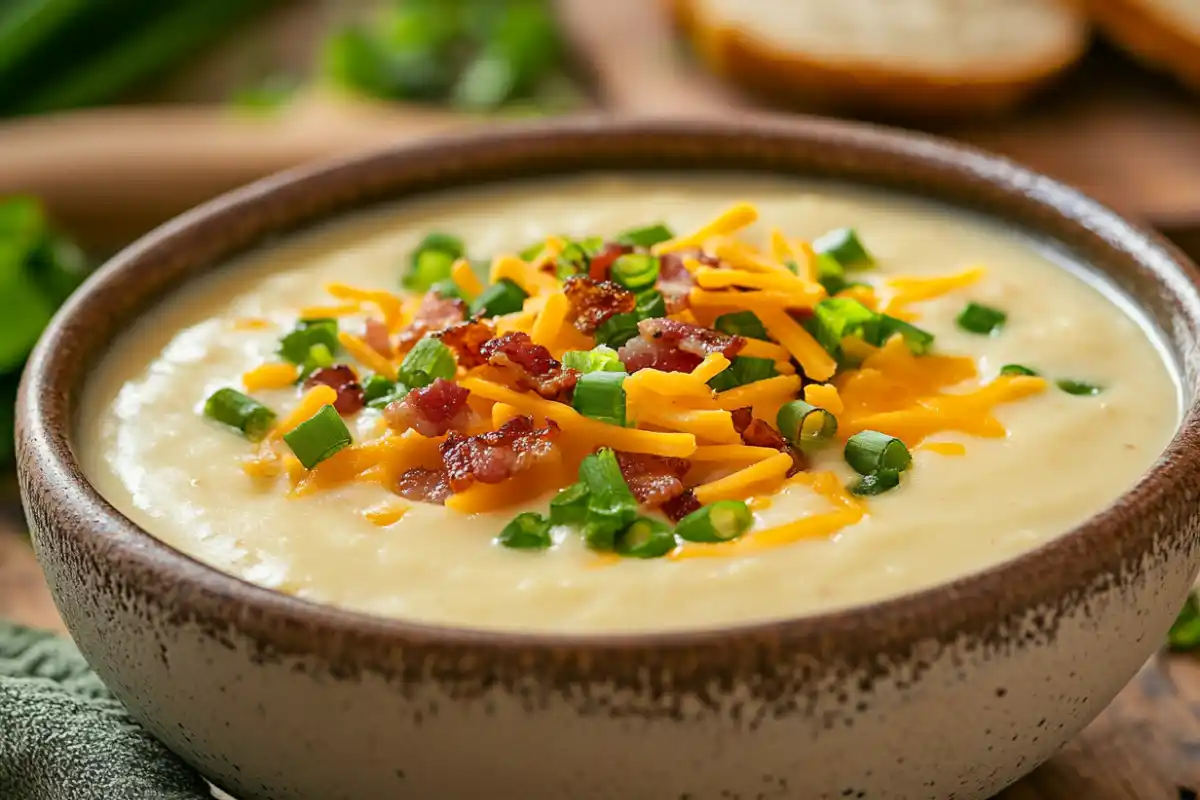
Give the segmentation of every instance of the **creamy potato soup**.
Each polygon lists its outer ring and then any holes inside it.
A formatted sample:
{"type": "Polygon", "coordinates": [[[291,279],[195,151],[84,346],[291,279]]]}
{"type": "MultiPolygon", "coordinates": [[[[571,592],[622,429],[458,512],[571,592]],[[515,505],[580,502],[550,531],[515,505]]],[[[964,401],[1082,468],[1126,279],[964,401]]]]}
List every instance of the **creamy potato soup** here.
{"type": "Polygon", "coordinates": [[[955,210],[897,195],[755,177],[666,178],[641,176],[569,179],[429,197],[343,220],[270,246],[180,292],[120,339],[91,381],[79,438],[87,475],[115,506],[159,539],[223,571],[294,596],[379,615],[454,626],[565,632],[681,629],[807,614],[899,595],[988,567],[1061,534],[1110,503],[1152,464],[1178,423],[1178,388],[1152,336],[1096,281],[1013,232],[955,210]]]}

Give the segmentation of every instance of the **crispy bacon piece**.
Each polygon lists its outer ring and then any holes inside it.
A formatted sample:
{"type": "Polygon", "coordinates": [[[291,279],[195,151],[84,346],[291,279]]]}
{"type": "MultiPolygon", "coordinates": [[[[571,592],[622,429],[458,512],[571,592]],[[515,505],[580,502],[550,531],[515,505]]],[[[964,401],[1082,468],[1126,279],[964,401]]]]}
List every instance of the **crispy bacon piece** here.
{"type": "Polygon", "coordinates": [[[359,412],[365,405],[364,391],[353,368],[345,364],[337,364],[332,366],[318,369],[309,375],[304,384],[306,390],[318,385],[330,386],[338,393],[333,407],[343,416],[350,416],[359,412]]]}
{"type": "Polygon", "coordinates": [[[687,459],[617,451],[615,454],[623,476],[630,489],[639,502],[650,507],[662,505],[682,495],[685,490],[682,480],[692,465],[687,459]]]}
{"type": "Polygon", "coordinates": [[[490,340],[482,346],[481,353],[490,365],[498,368],[514,378],[517,389],[534,391],[544,398],[552,400],[565,400],[569,398],[580,375],[576,370],[564,368],[544,346],[533,343],[529,335],[523,332],[510,332],[490,340]]]}
{"type": "Polygon", "coordinates": [[[597,281],[587,276],[577,275],[568,279],[563,288],[570,304],[569,318],[578,330],[586,334],[591,334],[605,321],[615,314],[632,312],[636,305],[635,295],[616,284],[608,281],[597,281]]]}
{"type": "Polygon", "coordinates": [[[793,466],[788,472],[789,477],[807,468],[808,464],[807,459],[801,451],[789,444],[779,431],[764,420],[752,417],[752,407],[744,407],[731,412],[732,421],[735,429],[741,437],[744,444],[756,447],[765,447],[787,453],[793,458],[793,466]]]}
{"type": "Polygon", "coordinates": [[[363,340],[377,353],[387,359],[391,359],[394,353],[390,339],[390,333],[385,323],[375,318],[367,318],[363,340]]]}
{"type": "Polygon", "coordinates": [[[428,386],[412,389],[403,399],[390,403],[383,414],[390,428],[398,432],[413,430],[425,437],[442,436],[451,430],[463,430],[469,425],[471,416],[467,403],[469,391],[452,382],[439,378],[428,386]]]}
{"type": "Polygon", "coordinates": [[[433,334],[442,342],[455,351],[459,365],[468,369],[487,363],[487,357],[481,350],[495,335],[495,329],[491,324],[480,319],[471,319],[447,327],[433,334]]]}
{"type": "Polygon", "coordinates": [[[641,321],[638,325],[640,336],[628,342],[617,352],[630,373],[646,368],[652,368],[664,371],[692,371],[706,355],[719,352],[732,359],[745,345],[745,339],[667,318],[655,318],[641,321]]]}
{"type": "Polygon", "coordinates": [[[409,500],[439,504],[443,504],[452,493],[449,486],[447,472],[443,469],[434,470],[422,468],[413,468],[399,476],[395,489],[397,494],[409,500]]]}
{"type": "Polygon", "coordinates": [[[621,256],[633,252],[633,247],[609,241],[591,259],[589,267],[589,276],[591,280],[600,282],[609,280],[612,264],[621,256]]]}
{"type": "Polygon", "coordinates": [[[439,448],[445,465],[451,490],[460,493],[476,482],[495,484],[531,467],[551,453],[560,430],[556,423],[548,419],[546,428],[535,429],[533,418],[528,415],[511,419],[497,430],[472,436],[465,436],[455,432],[450,433],[439,448]]]}
{"type": "Polygon", "coordinates": [[[672,522],[677,522],[689,514],[699,509],[701,505],[692,490],[688,489],[678,496],[663,504],[661,509],[672,522]]]}
{"type": "MultiPolygon", "coordinates": [[[[668,313],[677,313],[688,306],[688,294],[695,284],[693,277],[684,265],[683,255],[676,253],[668,253],[661,256],[659,260],[660,266],[657,287],[663,294],[668,313]]],[[[701,255],[697,257],[703,260],[705,256],[701,255]]]]}
{"type": "Polygon", "coordinates": [[[466,320],[468,310],[465,302],[457,298],[445,297],[433,290],[425,294],[412,322],[398,337],[397,348],[400,352],[406,352],[428,333],[441,330],[466,320]]]}

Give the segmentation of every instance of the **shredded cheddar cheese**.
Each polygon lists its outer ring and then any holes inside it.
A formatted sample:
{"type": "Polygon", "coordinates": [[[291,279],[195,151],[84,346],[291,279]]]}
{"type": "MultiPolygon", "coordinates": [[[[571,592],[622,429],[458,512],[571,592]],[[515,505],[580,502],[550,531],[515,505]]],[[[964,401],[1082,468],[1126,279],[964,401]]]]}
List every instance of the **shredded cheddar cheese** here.
{"type": "Polygon", "coordinates": [[[704,384],[729,367],[731,363],[722,353],[714,353],[709,355],[690,373],[691,377],[700,383],[704,384]]]}
{"type": "Polygon", "coordinates": [[[742,202],[736,204],[707,224],[690,234],[659,243],[650,250],[653,254],[658,255],[701,247],[709,240],[719,236],[728,236],[756,222],[759,216],[756,208],[751,204],[742,202]]]}
{"type": "Polygon", "coordinates": [[[340,300],[347,300],[375,305],[383,315],[385,323],[390,330],[394,331],[399,329],[402,319],[403,301],[397,296],[387,291],[367,290],[361,289],[338,283],[331,283],[326,286],[327,293],[340,300]]]}
{"type": "Polygon", "coordinates": [[[464,258],[456,260],[452,267],[451,277],[455,284],[468,300],[472,300],[484,291],[484,287],[480,281],[471,265],[470,261],[464,258]]]}
{"type": "Polygon", "coordinates": [[[886,281],[886,286],[893,294],[882,307],[885,313],[896,315],[902,314],[909,305],[939,297],[952,291],[970,286],[982,278],[986,272],[982,267],[976,267],[955,275],[931,277],[897,277],[886,281]]]}
{"type": "Polygon", "coordinates": [[[779,309],[763,307],[755,311],[770,334],[782,344],[796,359],[809,378],[816,381],[826,381],[837,371],[837,363],[805,329],[785,312],[779,309]]]}
{"type": "Polygon", "coordinates": [[[248,391],[253,392],[274,389],[282,389],[293,385],[299,377],[300,369],[294,365],[286,363],[268,363],[260,366],[243,374],[242,379],[243,384],[248,391]]]}
{"type": "Polygon", "coordinates": [[[543,306],[536,318],[529,333],[533,342],[552,349],[566,323],[566,318],[570,308],[570,304],[563,292],[559,291],[547,296],[543,306]]]}
{"type": "Polygon", "coordinates": [[[363,511],[363,516],[373,524],[383,528],[393,525],[406,515],[410,509],[409,505],[396,502],[385,502],[369,508],[363,511]]]}
{"type": "MultiPolygon", "coordinates": [[[[825,290],[818,284],[809,284],[798,279],[789,272],[777,272],[771,273],[708,267],[702,267],[695,272],[696,281],[701,288],[708,290],[739,287],[773,291],[790,298],[790,305],[809,307],[825,297],[825,290]]],[[[739,295],[742,304],[753,309],[755,305],[754,294],[744,293],[739,295]]]]}
{"type": "Polygon", "coordinates": [[[795,375],[781,375],[734,388],[717,394],[716,399],[719,407],[730,411],[768,401],[778,399],[788,399],[800,391],[802,379],[795,375]]]}
{"type": "Polygon", "coordinates": [[[339,343],[355,358],[373,371],[391,380],[397,380],[397,367],[388,359],[376,351],[362,339],[347,332],[341,330],[338,334],[339,343]]]}
{"type": "Polygon", "coordinates": [[[292,431],[302,423],[311,418],[326,405],[332,405],[337,399],[337,391],[330,387],[325,385],[317,385],[307,391],[296,406],[288,415],[281,419],[269,435],[274,438],[278,438],[292,431]]]}
{"type": "Polygon", "coordinates": [[[505,279],[511,280],[530,296],[534,296],[549,292],[557,291],[559,287],[559,281],[552,275],[542,272],[532,265],[513,255],[498,256],[492,263],[489,278],[492,283],[505,279]]]}
{"type": "Polygon", "coordinates": [[[689,459],[694,462],[714,462],[761,461],[778,455],[779,451],[772,448],[750,446],[737,444],[729,445],[708,445],[698,446],[689,459]]]}
{"type": "Polygon", "coordinates": [[[941,455],[951,457],[962,456],[966,454],[966,446],[958,442],[925,442],[919,446],[919,450],[932,452],[941,455]]]}
{"type": "Polygon", "coordinates": [[[765,487],[773,488],[782,483],[787,473],[793,466],[792,456],[787,453],[777,453],[771,457],[753,464],[723,478],[695,487],[694,495],[701,504],[708,504],[719,500],[742,499],[765,487]]]}
{"type": "Polygon", "coordinates": [[[299,314],[300,319],[328,319],[339,318],[360,313],[362,309],[358,303],[345,303],[347,304],[306,306],[300,309],[299,314]]]}
{"type": "Polygon", "coordinates": [[[814,383],[805,387],[804,392],[806,402],[815,407],[825,409],[836,416],[843,412],[844,406],[835,386],[828,384],[820,384],[814,383]]]}
{"type": "Polygon", "coordinates": [[[273,323],[267,319],[250,317],[234,318],[231,323],[231,327],[237,331],[253,331],[269,329],[273,327],[273,323]]]}

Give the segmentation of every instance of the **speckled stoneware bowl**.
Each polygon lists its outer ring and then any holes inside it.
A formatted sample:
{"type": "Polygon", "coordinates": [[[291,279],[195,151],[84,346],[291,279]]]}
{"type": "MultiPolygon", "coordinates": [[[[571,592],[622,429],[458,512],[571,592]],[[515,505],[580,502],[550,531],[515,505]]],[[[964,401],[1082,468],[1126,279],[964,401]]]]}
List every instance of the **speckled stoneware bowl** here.
{"type": "Polygon", "coordinates": [[[1005,162],[923,137],[828,122],[751,118],[722,123],[575,121],[431,143],[278,176],[212,202],[148,236],[113,260],[59,315],[29,364],[19,404],[20,482],[40,559],[70,631],[100,675],[146,726],[195,767],[242,800],[414,798],[977,798],[991,794],[1042,762],[1102,709],[1159,645],[1198,568],[1200,510],[1200,297],[1195,269],[1171,247],[1068,188],[1005,162]],[[559,636],[473,632],[378,619],[305,602],[228,577],[156,541],[106,504],[82,475],[71,448],[81,387],[115,335],[167,292],[271,237],[359,208],[436,189],[591,169],[732,169],[819,176],[907,190],[982,211],[1065,247],[1110,276],[1162,330],[1183,383],[1187,412],[1179,432],[1149,475],[1119,501],[1074,531],[1019,558],[942,586],[866,607],[781,622],[661,635],[559,636]]]}

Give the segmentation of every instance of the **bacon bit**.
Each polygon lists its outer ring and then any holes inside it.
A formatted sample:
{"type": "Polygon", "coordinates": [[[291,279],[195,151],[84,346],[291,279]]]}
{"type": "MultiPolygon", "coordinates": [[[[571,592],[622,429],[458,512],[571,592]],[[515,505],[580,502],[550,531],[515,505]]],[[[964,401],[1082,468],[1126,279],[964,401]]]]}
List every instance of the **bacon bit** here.
{"type": "Polygon", "coordinates": [[[658,342],[636,337],[618,349],[618,355],[629,373],[649,368],[665,372],[690,372],[698,366],[702,360],[699,356],[683,352],[673,347],[658,342]]]}
{"type": "Polygon", "coordinates": [[[551,400],[566,400],[573,391],[580,374],[576,370],[566,369],[553,357],[548,349],[533,342],[530,336],[523,332],[510,332],[490,340],[483,345],[480,351],[490,365],[501,369],[507,374],[513,375],[517,389],[534,391],[544,398],[551,400]]]}
{"type": "Polygon", "coordinates": [[[385,410],[384,417],[393,430],[399,432],[414,430],[421,435],[430,438],[444,435],[451,430],[464,431],[470,423],[471,415],[467,403],[470,392],[455,383],[439,378],[428,386],[412,389],[403,399],[390,403],[385,410]]]}
{"type": "Polygon", "coordinates": [[[789,444],[779,431],[764,420],[753,417],[752,407],[743,407],[730,412],[734,427],[741,437],[744,444],[749,446],[770,448],[789,454],[793,460],[793,466],[786,475],[790,477],[808,468],[808,461],[803,453],[789,444]]]}
{"type": "Polygon", "coordinates": [[[443,469],[413,468],[400,475],[396,482],[395,491],[398,495],[407,499],[419,502],[425,502],[442,505],[452,493],[449,486],[447,472],[443,469]]]}
{"type": "Polygon", "coordinates": [[[632,312],[636,306],[636,298],[634,294],[609,281],[596,281],[587,276],[577,275],[568,279],[564,286],[564,292],[570,304],[568,318],[581,333],[591,334],[605,321],[616,314],[632,312]]]}
{"type": "Polygon", "coordinates": [[[682,481],[692,465],[687,459],[617,451],[615,454],[623,476],[630,489],[639,502],[650,507],[660,506],[682,495],[686,491],[682,481]]]}
{"type": "Polygon", "coordinates": [[[608,281],[612,264],[621,256],[633,252],[633,247],[613,242],[608,242],[591,259],[589,267],[589,276],[591,280],[599,282],[608,281]]]}
{"type": "Polygon", "coordinates": [[[533,417],[521,416],[507,422],[497,430],[472,436],[464,436],[455,432],[450,433],[439,449],[447,470],[449,485],[454,492],[461,492],[476,482],[492,484],[501,482],[517,473],[528,469],[549,455],[553,450],[553,440],[561,433],[558,425],[549,419],[545,429],[535,429],[533,417]]]}
{"type": "Polygon", "coordinates": [[[488,358],[482,351],[483,347],[497,335],[492,324],[479,319],[471,319],[445,328],[433,334],[456,353],[459,366],[468,369],[487,363],[488,358]]]}
{"type": "Polygon", "coordinates": [[[619,355],[630,374],[640,369],[651,368],[668,372],[689,372],[699,365],[705,356],[720,352],[728,358],[732,358],[746,345],[746,340],[738,336],[731,336],[706,328],[666,318],[642,320],[638,325],[640,336],[618,349],[619,355]]]}
{"type": "Polygon", "coordinates": [[[425,294],[420,305],[416,310],[412,323],[398,336],[397,349],[401,352],[406,352],[428,333],[441,330],[462,322],[466,319],[468,311],[466,303],[459,298],[445,297],[432,290],[425,294]]]}
{"type": "MultiPolygon", "coordinates": [[[[662,292],[669,315],[678,313],[688,307],[688,294],[695,284],[693,276],[684,263],[684,257],[678,253],[668,253],[660,256],[657,288],[662,292]]],[[[696,260],[715,260],[700,254],[696,260]]],[[[710,266],[716,266],[717,262],[710,266]]]]}
{"type": "Polygon", "coordinates": [[[319,385],[327,386],[337,391],[337,398],[333,405],[341,416],[351,416],[359,412],[365,405],[364,391],[353,368],[345,364],[338,364],[316,370],[307,378],[304,385],[307,390],[319,385]]]}
{"type": "Polygon", "coordinates": [[[701,508],[701,504],[691,489],[687,489],[683,493],[662,505],[660,510],[673,522],[677,522],[689,514],[701,508]]]}
{"type": "Polygon", "coordinates": [[[389,327],[383,322],[374,318],[368,318],[365,324],[364,341],[381,356],[388,359],[393,358],[394,352],[391,344],[389,327]]]}

